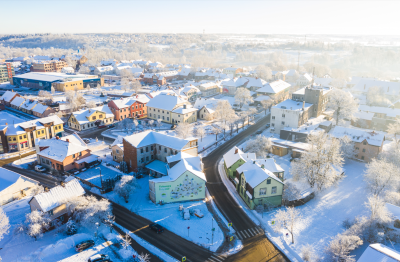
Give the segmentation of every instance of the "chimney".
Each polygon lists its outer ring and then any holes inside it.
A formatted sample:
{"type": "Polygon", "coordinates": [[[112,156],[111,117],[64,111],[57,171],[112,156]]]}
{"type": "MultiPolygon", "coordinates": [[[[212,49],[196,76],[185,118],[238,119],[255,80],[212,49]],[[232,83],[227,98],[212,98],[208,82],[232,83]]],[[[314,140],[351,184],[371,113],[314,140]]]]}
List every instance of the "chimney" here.
{"type": "Polygon", "coordinates": [[[68,138],[67,137],[66,142],[70,143],[68,142],[70,142],[68,138]]]}
{"type": "Polygon", "coordinates": [[[45,187],[44,190],[45,192],[49,192],[49,188],[47,187],[45,187]]]}
{"type": "Polygon", "coordinates": [[[59,136],[56,136],[56,139],[59,140],[59,136]]]}
{"type": "Polygon", "coordinates": [[[7,121],[5,124],[6,125],[8,125],[7,121]]]}
{"type": "Polygon", "coordinates": [[[240,149],[236,148],[235,150],[235,154],[238,154],[238,150],[240,149]]]}
{"type": "Polygon", "coordinates": [[[265,167],[263,163],[261,166],[262,169],[265,169],[265,167]]]}
{"type": "Polygon", "coordinates": [[[65,187],[65,183],[62,181],[61,180],[60,185],[63,187],[65,187]]]}
{"type": "Polygon", "coordinates": [[[302,109],[304,112],[305,105],[305,101],[303,101],[302,109]]]}

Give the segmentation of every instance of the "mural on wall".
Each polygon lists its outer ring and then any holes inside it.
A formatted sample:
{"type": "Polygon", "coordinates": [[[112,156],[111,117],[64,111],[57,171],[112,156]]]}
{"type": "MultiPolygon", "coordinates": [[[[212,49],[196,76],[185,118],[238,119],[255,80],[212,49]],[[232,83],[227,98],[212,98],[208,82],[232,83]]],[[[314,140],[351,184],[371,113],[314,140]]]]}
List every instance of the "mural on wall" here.
{"type": "MultiPolygon", "coordinates": [[[[187,174],[182,183],[181,183],[170,191],[170,195],[171,199],[177,199],[187,197],[193,197],[198,195],[203,189],[204,191],[203,184],[201,183],[197,183],[193,178],[189,178],[187,174]]],[[[161,197],[167,197],[167,193],[163,193],[162,192],[161,197]]],[[[164,189],[158,188],[161,190],[169,190],[170,186],[167,188],[162,188],[164,189]]]]}

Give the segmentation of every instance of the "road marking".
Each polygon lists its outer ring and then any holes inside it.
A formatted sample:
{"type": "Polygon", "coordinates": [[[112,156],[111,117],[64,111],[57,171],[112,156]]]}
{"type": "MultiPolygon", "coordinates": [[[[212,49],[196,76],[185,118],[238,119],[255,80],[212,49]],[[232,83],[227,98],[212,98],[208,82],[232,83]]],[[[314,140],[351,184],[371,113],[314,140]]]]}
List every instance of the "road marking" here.
{"type": "Polygon", "coordinates": [[[235,236],[235,237],[240,240],[242,238],[240,237],[239,236],[237,233],[233,235],[235,236]]]}
{"type": "Polygon", "coordinates": [[[220,255],[219,256],[219,257],[223,257],[225,259],[229,256],[226,254],[222,254],[220,255]]]}
{"type": "Polygon", "coordinates": [[[250,229],[253,233],[254,235],[258,235],[258,232],[254,229],[250,229]]]}
{"type": "Polygon", "coordinates": [[[260,233],[264,234],[264,230],[262,228],[258,227],[258,229],[262,232],[260,233]]]}
{"type": "Polygon", "coordinates": [[[237,233],[235,234],[237,234],[239,239],[243,239],[243,238],[239,231],[237,231],[237,233]]]}
{"type": "Polygon", "coordinates": [[[214,262],[217,262],[211,258],[211,257],[207,260],[214,262]]]}
{"type": "Polygon", "coordinates": [[[222,262],[224,259],[213,256],[210,257],[218,261],[222,262]],[[221,261],[221,259],[222,259],[222,260],[221,261]]]}
{"type": "Polygon", "coordinates": [[[253,234],[250,230],[250,229],[245,230],[247,231],[251,238],[252,236],[253,238],[253,234]]]}
{"type": "Polygon", "coordinates": [[[247,236],[248,237],[250,237],[244,229],[243,231],[240,231],[246,233],[244,234],[242,232],[242,234],[247,236]]]}

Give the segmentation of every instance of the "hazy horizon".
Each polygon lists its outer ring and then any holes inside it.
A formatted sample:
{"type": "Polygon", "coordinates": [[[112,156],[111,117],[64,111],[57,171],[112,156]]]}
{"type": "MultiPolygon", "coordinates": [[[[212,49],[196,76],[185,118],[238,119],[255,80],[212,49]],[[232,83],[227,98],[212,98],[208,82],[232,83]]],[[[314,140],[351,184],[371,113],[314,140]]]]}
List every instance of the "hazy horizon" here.
{"type": "Polygon", "coordinates": [[[1,29],[0,34],[53,33],[199,33],[224,34],[240,34],[325,35],[378,35],[396,36],[393,29],[397,21],[397,11],[400,6],[400,2],[396,1],[189,1],[113,1],[111,5],[108,1],[2,1],[2,16],[4,21],[9,21],[8,26],[1,29]]]}

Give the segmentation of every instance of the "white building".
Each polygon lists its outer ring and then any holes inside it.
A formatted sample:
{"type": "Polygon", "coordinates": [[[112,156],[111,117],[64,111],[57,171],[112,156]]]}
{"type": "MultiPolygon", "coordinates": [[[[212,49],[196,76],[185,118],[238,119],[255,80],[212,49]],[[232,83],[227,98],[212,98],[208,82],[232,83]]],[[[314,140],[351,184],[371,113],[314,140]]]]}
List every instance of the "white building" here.
{"type": "Polygon", "coordinates": [[[3,205],[12,201],[20,198],[25,196],[27,192],[37,186],[38,183],[14,172],[0,167],[0,205],[3,205]]]}
{"type": "Polygon", "coordinates": [[[314,105],[307,103],[303,102],[299,102],[289,99],[276,105],[271,108],[271,117],[270,121],[271,125],[271,132],[278,134],[280,134],[280,130],[285,127],[296,128],[302,125],[308,120],[309,116],[309,110],[314,105]]]}

